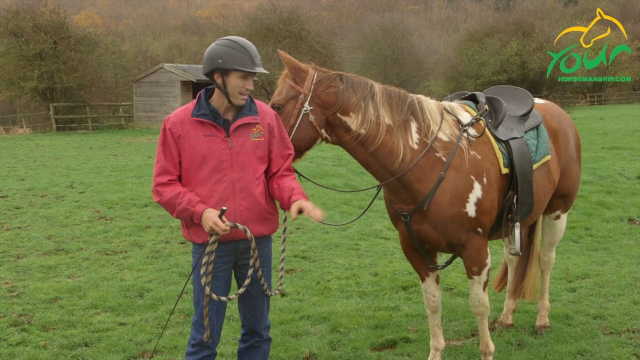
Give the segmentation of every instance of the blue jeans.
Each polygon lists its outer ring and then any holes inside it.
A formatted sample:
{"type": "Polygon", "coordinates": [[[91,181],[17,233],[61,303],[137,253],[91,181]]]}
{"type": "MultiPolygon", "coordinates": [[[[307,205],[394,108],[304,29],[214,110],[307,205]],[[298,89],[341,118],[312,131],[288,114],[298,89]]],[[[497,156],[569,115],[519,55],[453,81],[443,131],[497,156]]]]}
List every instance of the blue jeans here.
{"type": "MultiPolygon", "coordinates": [[[[260,360],[269,358],[271,339],[269,334],[271,325],[269,320],[270,298],[266,296],[257,276],[257,271],[254,271],[251,282],[244,293],[237,298],[241,324],[241,334],[238,341],[237,360],[260,360]]],[[[188,343],[186,354],[186,360],[216,359],[217,353],[216,348],[220,340],[227,307],[227,303],[210,299],[209,304],[209,320],[211,335],[211,343],[206,343],[203,339],[205,330],[204,325],[204,288],[201,284],[200,270],[202,259],[200,259],[193,273],[193,288],[194,292],[193,303],[195,313],[192,320],[191,334],[188,343]]],[[[230,291],[233,272],[238,288],[244,283],[248,273],[250,257],[250,242],[246,240],[221,242],[216,250],[212,272],[211,291],[219,296],[226,296],[230,291]]],[[[263,275],[267,285],[271,290],[272,244],[272,236],[256,238],[256,242],[263,275]]],[[[193,267],[205,245],[193,244],[192,255],[192,265],[193,267]]]]}

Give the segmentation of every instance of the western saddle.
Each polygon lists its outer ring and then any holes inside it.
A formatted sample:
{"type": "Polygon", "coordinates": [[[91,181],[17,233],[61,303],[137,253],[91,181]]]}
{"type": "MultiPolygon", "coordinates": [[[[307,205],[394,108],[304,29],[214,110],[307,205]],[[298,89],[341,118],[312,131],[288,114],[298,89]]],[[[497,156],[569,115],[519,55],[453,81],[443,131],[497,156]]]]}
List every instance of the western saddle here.
{"type": "Polygon", "coordinates": [[[533,186],[533,160],[524,137],[526,132],[542,124],[542,115],[534,109],[534,97],[526,90],[518,87],[506,85],[499,85],[488,88],[482,92],[459,92],[451,95],[443,101],[471,101],[477,108],[479,117],[484,118],[487,128],[497,141],[503,144],[507,151],[510,163],[509,180],[502,207],[489,233],[493,233],[502,226],[504,239],[504,229],[514,227],[514,240],[510,249],[511,255],[520,256],[520,220],[526,218],[531,214],[534,205],[533,186]]]}

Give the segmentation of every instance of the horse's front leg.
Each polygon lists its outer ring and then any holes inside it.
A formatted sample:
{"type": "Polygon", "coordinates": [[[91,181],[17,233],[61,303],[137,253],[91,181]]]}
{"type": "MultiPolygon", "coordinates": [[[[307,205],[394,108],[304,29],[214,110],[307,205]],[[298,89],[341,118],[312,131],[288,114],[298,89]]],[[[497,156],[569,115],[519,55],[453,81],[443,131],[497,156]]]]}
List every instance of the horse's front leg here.
{"type": "Polygon", "coordinates": [[[518,296],[513,294],[514,290],[514,282],[513,282],[516,266],[518,261],[518,257],[511,255],[509,251],[511,247],[511,244],[508,238],[503,239],[504,251],[504,260],[507,266],[507,281],[503,311],[496,324],[497,326],[505,328],[510,328],[514,326],[513,316],[518,306],[518,296]]]}
{"type": "MultiPolygon", "coordinates": [[[[439,285],[439,271],[429,268],[426,261],[410,243],[410,239],[401,239],[401,245],[405,255],[419,276],[421,283],[423,297],[429,322],[430,336],[430,349],[429,360],[440,360],[445,346],[445,340],[443,334],[441,315],[441,293],[439,285]]],[[[428,253],[434,263],[437,261],[437,253],[428,253]]]]}
{"type": "Polygon", "coordinates": [[[475,241],[470,240],[462,253],[463,260],[470,286],[469,301],[471,310],[476,315],[480,341],[480,345],[481,359],[486,360],[493,359],[495,348],[490,336],[488,319],[490,312],[490,307],[487,289],[488,285],[491,262],[491,259],[487,240],[479,237],[475,241]]]}

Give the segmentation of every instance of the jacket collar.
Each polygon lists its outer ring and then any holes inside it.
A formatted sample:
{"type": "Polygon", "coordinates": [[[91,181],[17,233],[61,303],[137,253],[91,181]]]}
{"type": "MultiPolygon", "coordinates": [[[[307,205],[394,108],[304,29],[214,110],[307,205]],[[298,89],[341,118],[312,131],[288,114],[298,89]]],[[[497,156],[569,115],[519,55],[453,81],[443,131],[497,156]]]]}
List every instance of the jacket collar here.
{"type": "MultiPolygon", "coordinates": [[[[218,124],[222,123],[223,118],[219,110],[212,105],[209,101],[215,90],[215,85],[204,89],[198,94],[191,115],[191,117],[210,121],[218,124]]],[[[247,117],[257,117],[258,115],[257,105],[251,95],[247,97],[247,101],[243,107],[239,110],[232,122],[247,117]]]]}

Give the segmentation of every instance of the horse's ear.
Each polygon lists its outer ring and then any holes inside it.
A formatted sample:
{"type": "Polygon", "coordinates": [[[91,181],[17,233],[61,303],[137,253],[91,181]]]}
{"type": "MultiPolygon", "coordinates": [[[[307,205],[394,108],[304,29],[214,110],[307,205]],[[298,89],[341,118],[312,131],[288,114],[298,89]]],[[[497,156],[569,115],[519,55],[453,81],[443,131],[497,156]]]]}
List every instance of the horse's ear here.
{"type": "Polygon", "coordinates": [[[284,51],[278,50],[279,55],[281,58],[287,69],[291,74],[295,76],[295,74],[302,72],[302,73],[306,74],[308,70],[308,66],[300,62],[296,59],[284,51]]]}

